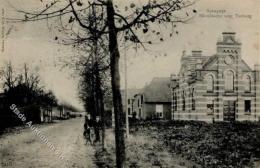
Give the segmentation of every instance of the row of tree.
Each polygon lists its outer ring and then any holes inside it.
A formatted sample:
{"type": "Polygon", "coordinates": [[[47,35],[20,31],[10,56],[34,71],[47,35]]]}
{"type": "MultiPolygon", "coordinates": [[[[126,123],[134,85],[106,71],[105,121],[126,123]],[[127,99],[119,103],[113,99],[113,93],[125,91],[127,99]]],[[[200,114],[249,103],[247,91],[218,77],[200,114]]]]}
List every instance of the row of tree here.
{"type": "Polygon", "coordinates": [[[26,63],[23,66],[22,71],[17,72],[11,62],[7,62],[4,66],[1,72],[1,76],[3,83],[3,88],[4,92],[2,93],[1,102],[0,100],[1,105],[1,109],[0,118],[3,119],[1,127],[5,127],[20,124],[19,120],[16,120],[17,117],[13,116],[13,112],[11,112],[9,108],[12,103],[24,110],[28,118],[35,122],[40,122],[40,107],[51,107],[57,105],[57,101],[54,95],[51,91],[46,91],[42,85],[41,87],[39,74],[30,69],[26,63]]]}
{"type": "MultiPolygon", "coordinates": [[[[110,77],[109,68],[109,60],[107,56],[108,52],[106,47],[104,43],[107,40],[101,41],[97,41],[99,39],[95,38],[88,43],[89,49],[87,53],[84,53],[83,57],[79,57],[82,58],[77,63],[80,68],[78,68],[80,72],[81,82],[80,80],[79,90],[81,100],[84,102],[85,108],[88,113],[90,113],[92,119],[95,119],[98,115],[101,119],[102,127],[102,147],[105,151],[105,128],[107,124],[107,116],[108,111],[105,111],[104,104],[112,104],[111,97],[110,77]],[[94,45],[91,43],[95,43],[94,45]]],[[[95,16],[93,13],[93,22],[95,16]]]]}

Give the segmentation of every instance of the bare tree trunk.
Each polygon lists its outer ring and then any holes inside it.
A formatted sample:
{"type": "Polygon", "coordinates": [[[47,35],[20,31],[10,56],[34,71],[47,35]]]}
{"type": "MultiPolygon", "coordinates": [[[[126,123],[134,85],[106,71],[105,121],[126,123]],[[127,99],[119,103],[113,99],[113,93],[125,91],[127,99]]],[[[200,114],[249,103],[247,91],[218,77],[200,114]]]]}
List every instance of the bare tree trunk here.
{"type": "Polygon", "coordinates": [[[105,139],[106,136],[105,131],[105,117],[104,104],[103,95],[101,92],[99,104],[100,109],[101,121],[102,127],[101,125],[102,129],[102,149],[105,150],[106,150],[106,146],[105,139]]]}
{"type": "Polygon", "coordinates": [[[95,84],[96,88],[95,89],[97,94],[96,98],[97,97],[96,101],[98,109],[98,114],[100,115],[101,119],[102,138],[102,148],[104,151],[106,147],[105,142],[105,123],[104,106],[104,101],[103,97],[104,98],[102,89],[101,84],[102,86],[100,74],[100,70],[99,66],[100,66],[98,62],[95,62],[95,66],[94,70],[95,74],[94,74],[96,81],[95,79],[95,84]]]}
{"type": "Polygon", "coordinates": [[[117,31],[115,25],[114,15],[115,13],[112,0],[108,0],[107,3],[107,18],[109,33],[109,45],[111,73],[111,81],[113,97],[113,101],[115,118],[115,130],[116,152],[116,158],[117,168],[123,168],[125,165],[125,161],[126,155],[125,150],[124,129],[124,122],[123,118],[124,116],[123,112],[121,95],[120,90],[120,83],[119,62],[120,54],[119,52],[117,38],[117,31]]]}

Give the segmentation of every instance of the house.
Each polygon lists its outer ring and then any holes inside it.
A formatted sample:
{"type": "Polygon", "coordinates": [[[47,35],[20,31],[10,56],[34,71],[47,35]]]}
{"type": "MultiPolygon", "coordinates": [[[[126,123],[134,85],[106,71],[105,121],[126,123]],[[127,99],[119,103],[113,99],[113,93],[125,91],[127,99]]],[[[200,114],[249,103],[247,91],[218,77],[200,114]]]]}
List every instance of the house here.
{"type": "Polygon", "coordinates": [[[171,78],[172,82],[171,86],[172,90],[172,106],[171,110],[173,119],[178,120],[197,120],[210,122],[215,121],[240,121],[244,120],[259,121],[260,115],[260,66],[256,64],[252,70],[242,58],[241,53],[242,44],[236,39],[236,33],[232,32],[224,32],[221,39],[216,43],[216,54],[211,56],[203,56],[201,51],[192,51],[192,55],[187,55],[184,51],[181,60],[181,67],[178,75],[173,74],[171,78]]]}
{"type": "Polygon", "coordinates": [[[66,110],[66,108],[62,105],[55,105],[57,106],[53,106],[52,109],[52,118],[55,119],[67,119],[69,118],[69,114],[66,110]]]}
{"type": "Polygon", "coordinates": [[[171,119],[171,94],[170,85],[171,83],[170,78],[166,77],[158,77],[153,79],[152,80],[152,81],[142,89],[142,91],[134,96],[133,105],[133,113],[136,114],[137,118],[144,119],[171,119]]]}
{"type": "Polygon", "coordinates": [[[52,106],[46,105],[45,106],[41,106],[40,111],[41,109],[41,122],[52,122],[54,120],[60,120],[69,119],[70,117],[70,115],[78,115],[75,113],[73,113],[69,110],[72,110],[66,106],[62,105],[56,105],[52,106]],[[70,114],[71,113],[73,114],[70,114]]]}
{"type": "Polygon", "coordinates": [[[140,92],[140,89],[134,88],[130,88],[132,89],[127,89],[127,101],[126,103],[125,94],[125,90],[122,90],[121,93],[122,101],[123,109],[124,113],[126,110],[126,106],[127,104],[127,109],[128,115],[130,118],[133,117],[133,113],[135,115],[133,110],[134,100],[134,95],[135,95],[140,92]]]}

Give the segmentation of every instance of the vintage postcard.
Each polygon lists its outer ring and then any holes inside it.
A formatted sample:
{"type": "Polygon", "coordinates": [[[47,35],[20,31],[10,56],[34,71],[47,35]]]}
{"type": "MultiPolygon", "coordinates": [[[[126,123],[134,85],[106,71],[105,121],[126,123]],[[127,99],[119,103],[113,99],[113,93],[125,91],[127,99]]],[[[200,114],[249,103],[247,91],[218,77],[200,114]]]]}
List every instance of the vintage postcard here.
{"type": "Polygon", "coordinates": [[[0,0],[0,138],[0,168],[150,168],[260,168],[260,0],[254,0],[97,0],[0,0]]]}

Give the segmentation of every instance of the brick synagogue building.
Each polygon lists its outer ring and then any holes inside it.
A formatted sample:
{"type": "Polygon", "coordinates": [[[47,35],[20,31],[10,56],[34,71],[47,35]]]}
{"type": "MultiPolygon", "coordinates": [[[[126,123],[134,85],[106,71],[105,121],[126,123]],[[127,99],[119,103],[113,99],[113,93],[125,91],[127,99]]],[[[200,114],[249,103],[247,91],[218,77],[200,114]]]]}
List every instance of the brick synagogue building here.
{"type": "Polygon", "coordinates": [[[254,121],[259,121],[260,117],[260,66],[256,64],[252,70],[241,57],[241,43],[237,41],[235,36],[236,34],[232,32],[224,32],[221,40],[217,42],[217,51],[215,55],[211,56],[203,56],[201,51],[192,51],[192,55],[188,55],[184,52],[181,59],[181,67],[178,75],[173,74],[171,78],[172,98],[171,107],[172,119],[177,120],[197,120],[210,122],[215,121],[241,121],[245,120],[254,121]]]}

